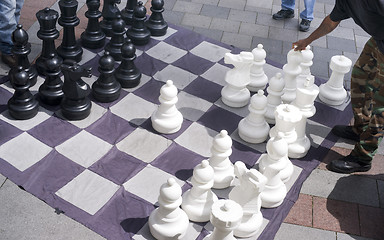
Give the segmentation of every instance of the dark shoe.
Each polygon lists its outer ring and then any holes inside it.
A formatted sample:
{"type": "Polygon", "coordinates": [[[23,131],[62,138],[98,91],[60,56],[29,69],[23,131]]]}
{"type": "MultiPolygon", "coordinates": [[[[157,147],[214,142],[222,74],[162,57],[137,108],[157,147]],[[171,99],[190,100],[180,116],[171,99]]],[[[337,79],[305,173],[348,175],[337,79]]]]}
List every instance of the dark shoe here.
{"type": "Polygon", "coordinates": [[[357,142],[360,141],[359,135],[353,131],[352,126],[337,125],[333,127],[331,132],[337,136],[347,139],[352,140],[357,142]]]}
{"type": "Polygon", "coordinates": [[[365,172],[371,169],[371,164],[365,163],[360,162],[358,157],[357,157],[349,155],[340,159],[334,160],[330,163],[328,165],[328,169],[331,171],[339,173],[345,173],[347,174],[355,172],[365,172]]]}
{"type": "Polygon", "coordinates": [[[277,20],[281,20],[289,18],[293,18],[294,16],[294,11],[290,10],[283,10],[283,9],[277,12],[278,13],[273,14],[273,19],[277,20]]]}
{"type": "Polygon", "coordinates": [[[2,54],[1,57],[2,62],[9,66],[11,68],[13,68],[17,66],[17,64],[16,57],[13,55],[6,55],[2,54]]]}
{"type": "Polygon", "coordinates": [[[303,18],[299,26],[299,30],[303,32],[307,32],[308,31],[310,27],[311,21],[304,19],[303,18]]]}

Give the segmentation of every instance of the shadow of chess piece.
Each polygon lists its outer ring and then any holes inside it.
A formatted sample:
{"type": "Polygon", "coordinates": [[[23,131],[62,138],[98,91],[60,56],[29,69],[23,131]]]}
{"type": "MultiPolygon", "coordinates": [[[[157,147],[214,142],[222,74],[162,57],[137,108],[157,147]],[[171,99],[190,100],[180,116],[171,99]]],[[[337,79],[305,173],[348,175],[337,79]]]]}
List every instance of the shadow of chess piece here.
{"type": "Polygon", "coordinates": [[[32,118],[37,115],[39,108],[39,103],[31,93],[29,90],[30,86],[29,76],[27,72],[19,65],[16,70],[13,74],[13,81],[11,82],[12,86],[15,90],[13,96],[9,99],[8,104],[8,110],[10,115],[15,119],[20,120],[24,120],[32,118]]]}
{"type": "Polygon", "coordinates": [[[126,40],[124,36],[126,32],[125,27],[126,26],[124,20],[122,20],[120,16],[112,22],[112,37],[105,47],[105,50],[110,52],[110,55],[117,61],[121,61],[122,57],[122,54],[121,49],[126,40]]]}
{"type": "Polygon", "coordinates": [[[93,96],[97,101],[104,102],[111,102],[116,100],[120,96],[121,86],[119,82],[117,82],[114,76],[114,69],[115,61],[108,51],[105,51],[104,55],[99,59],[99,66],[98,70],[100,73],[100,75],[96,82],[93,83],[92,88],[92,92],[93,96]]]}
{"type": "Polygon", "coordinates": [[[62,90],[63,82],[60,77],[61,72],[60,65],[60,60],[58,56],[54,54],[51,54],[51,58],[46,61],[46,77],[44,82],[39,88],[39,96],[41,101],[46,104],[51,105],[56,105],[60,104],[63,98],[64,94],[62,90]]]}
{"type": "Polygon", "coordinates": [[[135,47],[132,43],[130,39],[127,39],[126,43],[124,43],[121,49],[122,53],[122,57],[123,59],[121,63],[115,72],[115,76],[117,81],[120,83],[123,88],[132,88],[137,86],[140,82],[141,77],[141,73],[139,69],[135,66],[134,60],[136,59],[136,53],[135,55],[136,49],[135,47]]]}
{"type": "Polygon", "coordinates": [[[81,77],[91,77],[91,68],[84,68],[79,65],[73,60],[64,60],[61,69],[64,75],[64,82],[63,87],[64,97],[61,103],[61,108],[63,116],[69,120],[81,120],[89,116],[91,109],[91,103],[88,97],[91,92],[89,85],[82,80],[81,77]]]}
{"type": "Polygon", "coordinates": [[[85,12],[85,16],[88,18],[88,22],[86,30],[81,34],[81,40],[82,46],[86,48],[95,49],[100,48],[104,46],[105,42],[106,35],[105,34],[101,29],[99,21],[100,16],[101,18],[101,13],[99,10],[100,4],[100,0],[87,0],[86,2],[88,9],[89,10],[85,12]]]}
{"type": "Polygon", "coordinates": [[[100,26],[102,30],[108,37],[112,37],[112,23],[117,17],[121,15],[120,11],[117,6],[117,4],[120,4],[121,0],[104,0],[104,2],[102,12],[102,16],[103,18],[101,22],[100,21],[100,26]]]}
{"type": "Polygon", "coordinates": [[[150,39],[151,33],[145,25],[146,15],[146,10],[144,6],[143,7],[143,2],[139,1],[137,6],[134,9],[134,20],[132,26],[128,29],[127,33],[127,37],[131,39],[133,44],[138,45],[144,45],[148,43],[150,39]]]}
{"type": "Polygon", "coordinates": [[[126,6],[121,12],[122,19],[124,20],[127,25],[132,25],[133,21],[133,16],[134,8],[137,4],[137,0],[127,0],[127,2],[126,6]]]}
{"type": "Polygon", "coordinates": [[[148,20],[145,23],[146,27],[150,30],[152,36],[162,36],[166,34],[168,26],[167,22],[165,21],[163,17],[162,12],[164,12],[164,0],[152,0],[151,3],[151,7],[150,9],[152,13],[148,20]]]}

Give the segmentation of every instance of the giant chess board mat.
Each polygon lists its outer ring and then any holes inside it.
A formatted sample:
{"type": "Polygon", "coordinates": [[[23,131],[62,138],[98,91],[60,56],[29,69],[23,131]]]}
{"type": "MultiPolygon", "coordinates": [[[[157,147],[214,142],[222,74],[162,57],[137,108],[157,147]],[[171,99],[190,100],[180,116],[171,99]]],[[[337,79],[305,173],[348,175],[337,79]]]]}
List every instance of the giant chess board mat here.
{"type": "MultiPolygon", "coordinates": [[[[213,137],[225,128],[233,139],[231,162],[242,161],[250,168],[256,164],[261,154],[266,152],[264,144],[247,144],[239,138],[237,128],[239,121],[248,114],[248,108],[229,108],[222,103],[220,92],[225,83],[225,74],[233,66],[224,64],[223,57],[226,52],[239,53],[240,50],[204,37],[189,30],[170,25],[166,37],[152,37],[147,45],[137,47],[135,64],[143,73],[140,85],[132,89],[123,89],[119,99],[111,103],[100,103],[92,99],[91,115],[82,121],[69,121],[63,118],[59,107],[52,107],[41,104],[39,112],[33,119],[21,121],[13,120],[7,111],[7,102],[14,92],[6,76],[0,80],[0,173],[48,204],[108,239],[152,239],[147,222],[150,214],[158,205],[157,201],[160,187],[171,176],[181,185],[184,192],[191,187],[190,180],[194,167],[209,156],[213,137]],[[152,128],[150,116],[157,109],[160,87],[168,80],[172,80],[179,91],[177,106],[184,118],[181,130],[174,134],[168,135],[159,134],[152,128]]],[[[348,101],[340,107],[330,107],[316,100],[316,114],[308,120],[307,133],[312,145],[307,155],[301,159],[291,159],[295,169],[291,180],[287,183],[288,193],[282,205],[273,209],[262,209],[264,220],[260,234],[249,239],[273,239],[282,222],[297,199],[303,182],[326,155],[338,139],[329,132],[334,124],[347,124],[352,116],[348,101]]],[[[98,77],[98,60],[103,54],[103,49],[95,50],[84,49],[81,65],[93,67],[93,77],[84,79],[90,86],[98,77]]],[[[214,227],[209,223],[190,223],[185,239],[203,239],[214,227]]],[[[264,70],[270,79],[281,67],[267,60],[264,70]]],[[[220,198],[227,198],[230,189],[214,190],[220,198]]],[[[34,95],[44,80],[39,76],[38,83],[30,89],[34,95]]],[[[317,86],[325,81],[316,79],[317,86]]]]}

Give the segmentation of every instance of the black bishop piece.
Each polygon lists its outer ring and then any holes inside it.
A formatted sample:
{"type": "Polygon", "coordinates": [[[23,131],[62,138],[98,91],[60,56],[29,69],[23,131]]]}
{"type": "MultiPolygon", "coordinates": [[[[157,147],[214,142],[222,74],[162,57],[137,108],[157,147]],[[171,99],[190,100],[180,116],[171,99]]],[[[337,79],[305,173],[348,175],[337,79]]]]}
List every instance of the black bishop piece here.
{"type": "Polygon", "coordinates": [[[86,2],[88,9],[89,10],[85,12],[85,15],[88,19],[88,23],[86,29],[81,35],[81,40],[82,46],[86,48],[95,49],[100,48],[104,46],[105,42],[106,35],[105,34],[101,29],[99,22],[99,18],[101,17],[101,13],[99,10],[100,4],[100,0],[87,0],[86,2]]]}
{"type": "Polygon", "coordinates": [[[64,95],[62,90],[63,82],[60,77],[61,72],[60,65],[60,60],[58,56],[52,53],[50,60],[49,58],[46,62],[46,77],[44,82],[39,88],[39,95],[41,102],[50,105],[59,105],[61,102],[64,95]]]}
{"type": "Polygon", "coordinates": [[[148,43],[150,39],[151,33],[145,25],[146,15],[146,10],[144,6],[143,7],[143,2],[139,1],[137,6],[134,9],[134,20],[132,26],[128,29],[127,33],[127,37],[131,39],[133,44],[138,45],[144,45],[148,43]]]}
{"type": "Polygon", "coordinates": [[[105,50],[110,52],[110,55],[117,61],[121,61],[122,57],[121,50],[122,45],[125,43],[125,35],[126,31],[125,27],[126,25],[124,21],[125,20],[122,20],[120,16],[112,22],[112,37],[105,47],[105,50]]]}
{"type": "Polygon", "coordinates": [[[127,2],[126,6],[121,12],[122,19],[124,20],[127,25],[132,25],[133,21],[134,8],[137,4],[137,0],[127,0],[127,2]]]}
{"type": "Polygon", "coordinates": [[[130,39],[127,39],[127,41],[122,47],[122,53],[123,59],[121,63],[115,72],[115,76],[116,80],[120,83],[123,88],[132,88],[137,86],[140,82],[141,77],[141,73],[139,69],[135,66],[134,61],[136,57],[136,53],[135,55],[136,49],[134,45],[133,45],[130,39]]]}
{"type": "Polygon", "coordinates": [[[151,7],[150,9],[152,13],[148,20],[144,23],[150,31],[152,36],[163,36],[166,34],[168,26],[167,22],[165,21],[163,17],[162,12],[164,12],[164,0],[152,0],[151,3],[151,7]]]}
{"type": "Polygon", "coordinates": [[[104,0],[104,3],[102,11],[102,16],[103,18],[101,22],[100,21],[100,26],[103,31],[108,37],[112,37],[112,22],[121,15],[120,11],[117,6],[121,1],[119,0],[104,0]]]}

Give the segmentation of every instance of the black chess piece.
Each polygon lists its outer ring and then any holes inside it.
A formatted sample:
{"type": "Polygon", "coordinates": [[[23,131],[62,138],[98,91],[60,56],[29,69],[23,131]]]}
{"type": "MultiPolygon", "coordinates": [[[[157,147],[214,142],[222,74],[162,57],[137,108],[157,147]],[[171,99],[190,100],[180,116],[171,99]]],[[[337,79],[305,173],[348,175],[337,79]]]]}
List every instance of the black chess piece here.
{"type": "Polygon", "coordinates": [[[105,34],[101,29],[99,22],[99,18],[101,17],[101,13],[99,10],[100,4],[100,0],[87,0],[86,2],[88,9],[89,10],[85,12],[85,16],[88,18],[88,22],[86,30],[81,34],[81,42],[83,47],[88,48],[95,49],[100,48],[104,46],[105,42],[106,35],[105,34]]]}
{"type": "Polygon", "coordinates": [[[62,88],[64,95],[63,99],[61,103],[61,109],[63,116],[69,120],[81,120],[89,116],[91,109],[92,104],[88,96],[91,92],[90,86],[81,79],[81,77],[92,77],[91,68],[83,68],[73,60],[68,59],[63,62],[61,66],[61,70],[64,76],[64,83],[62,88]]]}
{"type": "Polygon", "coordinates": [[[143,2],[139,1],[137,6],[134,9],[134,20],[132,26],[128,29],[127,33],[127,37],[131,39],[133,44],[138,45],[144,45],[148,43],[150,39],[151,33],[145,25],[146,15],[146,10],[144,6],[143,7],[143,2]]]}
{"type": "Polygon", "coordinates": [[[112,37],[112,22],[119,16],[121,16],[120,10],[118,9],[117,4],[120,4],[121,0],[104,0],[104,3],[102,11],[102,16],[103,18],[101,22],[100,21],[100,26],[103,31],[108,37],[112,37]]]}
{"type": "MultiPolygon", "coordinates": [[[[37,37],[42,40],[42,50],[40,56],[36,60],[36,66],[37,72],[41,75],[45,75],[46,60],[53,54],[57,55],[57,53],[54,40],[59,37],[59,32],[56,28],[56,23],[59,15],[57,11],[52,9],[46,8],[45,9],[38,11],[36,14],[40,27],[39,31],[37,33],[37,37]]],[[[60,56],[60,64],[62,63],[62,59],[60,56]]]]}
{"type": "Polygon", "coordinates": [[[122,19],[124,20],[127,25],[132,25],[133,21],[134,8],[137,4],[137,0],[127,0],[127,2],[126,6],[121,12],[122,19]]]}
{"type": "Polygon", "coordinates": [[[17,70],[14,73],[13,80],[11,83],[15,91],[13,95],[8,102],[8,110],[10,115],[14,118],[18,120],[24,120],[32,118],[38,113],[39,107],[39,103],[31,93],[29,90],[30,86],[29,76],[27,72],[21,66],[17,66],[17,70]]]}
{"type": "Polygon", "coordinates": [[[116,100],[120,96],[121,86],[119,82],[117,82],[114,76],[114,69],[115,61],[108,51],[105,51],[103,56],[99,60],[99,66],[98,70],[100,74],[99,78],[93,83],[92,88],[92,92],[93,96],[97,101],[104,102],[111,102],[116,100]]]}
{"type": "Polygon", "coordinates": [[[59,7],[61,12],[61,16],[58,20],[59,25],[63,26],[63,39],[61,45],[57,48],[57,52],[60,57],[64,59],[71,59],[77,62],[81,61],[83,50],[76,40],[75,33],[75,28],[80,22],[79,18],[76,15],[78,4],[77,0],[59,0],[59,7]]]}
{"type": "Polygon", "coordinates": [[[110,52],[111,56],[117,61],[121,61],[122,57],[121,48],[122,46],[125,42],[125,35],[126,31],[125,26],[126,26],[125,22],[120,18],[122,17],[119,17],[113,21],[112,26],[112,37],[110,41],[106,44],[105,50],[110,52]]]}
{"type": "Polygon", "coordinates": [[[135,55],[136,49],[134,45],[133,45],[130,39],[127,39],[126,43],[122,46],[122,53],[123,59],[121,63],[115,72],[115,76],[116,80],[120,83],[123,88],[132,88],[137,86],[140,82],[141,77],[141,73],[139,69],[135,66],[134,61],[136,57],[136,53],[135,55]]]}
{"type": "Polygon", "coordinates": [[[163,36],[166,34],[168,26],[167,22],[165,21],[163,17],[162,12],[164,12],[164,0],[152,0],[151,3],[151,7],[150,9],[152,13],[148,20],[144,23],[150,31],[152,36],[163,36]]]}
{"type": "Polygon", "coordinates": [[[39,92],[40,100],[44,103],[50,105],[59,105],[63,98],[64,94],[62,90],[63,82],[60,77],[61,72],[60,65],[60,60],[58,56],[54,54],[51,54],[51,58],[46,61],[46,77],[44,82],[39,88],[39,92]]]}

